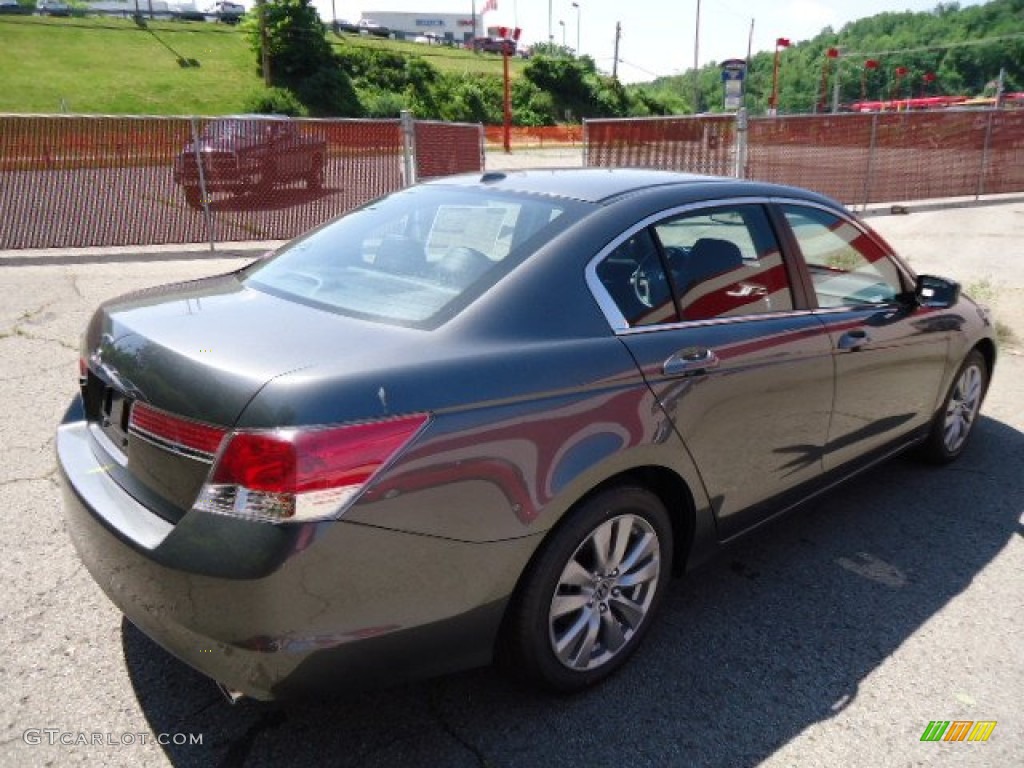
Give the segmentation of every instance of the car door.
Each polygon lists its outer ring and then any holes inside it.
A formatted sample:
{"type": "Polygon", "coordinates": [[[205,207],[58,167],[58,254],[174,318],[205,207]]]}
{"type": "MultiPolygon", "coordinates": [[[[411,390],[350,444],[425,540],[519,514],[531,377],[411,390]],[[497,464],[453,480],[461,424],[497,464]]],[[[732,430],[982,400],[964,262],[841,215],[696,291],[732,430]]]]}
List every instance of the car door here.
{"type": "Polygon", "coordinates": [[[949,327],[929,322],[926,311],[907,298],[912,289],[912,281],[880,240],[854,220],[829,209],[805,203],[788,203],[780,206],[806,267],[813,299],[819,308],[815,312],[828,329],[832,342],[836,373],[835,404],[824,461],[826,471],[883,448],[931,420],[947,361],[949,327]]]}
{"type": "Polygon", "coordinates": [[[613,309],[609,317],[685,444],[703,480],[718,521],[720,537],[726,538],[757,522],[774,508],[771,502],[820,475],[833,395],[833,370],[830,338],[819,320],[795,301],[791,276],[764,208],[760,204],[740,202],[730,205],[690,208],[666,214],[632,231],[591,264],[593,286],[613,309]]]}

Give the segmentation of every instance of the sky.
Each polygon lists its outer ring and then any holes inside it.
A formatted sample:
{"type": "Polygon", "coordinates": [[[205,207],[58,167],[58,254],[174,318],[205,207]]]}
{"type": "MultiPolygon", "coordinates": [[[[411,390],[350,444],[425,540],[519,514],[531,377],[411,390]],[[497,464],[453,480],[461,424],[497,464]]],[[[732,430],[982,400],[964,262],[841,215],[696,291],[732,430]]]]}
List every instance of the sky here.
{"type": "MultiPolygon", "coordinates": [[[[556,43],[576,47],[578,25],[581,52],[594,58],[601,71],[612,71],[616,22],[622,22],[618,75],[623,82],[641,82],[686,71],[694,65],[696,14],[700,5],[699,64],[745,57],[753,19],[752,52],[773,51],[776,38],[785,37],[795,42],[812,38],[829,25],[836,31],[850,21],[884,12],[932,11],[941,0],[670,0],[576,0],[577,9],[570,0],[497,0],[497,9],[482,16],[481,30],[492,25],[520,26],[523,44],[548,40],[550,7],[551,35],[556,43]]],[[[377,12],[471,13],[474,0],[333,0],[337,18],[354,21],[377,12]]],[[[313,0],[325,22],[332,18],[331,0],[313,0]]],[[[960,7],[979,4],[981,0],[959,0],[960,7]]],[[[478,13],[486,0],[475,0],[478,13]]]]}

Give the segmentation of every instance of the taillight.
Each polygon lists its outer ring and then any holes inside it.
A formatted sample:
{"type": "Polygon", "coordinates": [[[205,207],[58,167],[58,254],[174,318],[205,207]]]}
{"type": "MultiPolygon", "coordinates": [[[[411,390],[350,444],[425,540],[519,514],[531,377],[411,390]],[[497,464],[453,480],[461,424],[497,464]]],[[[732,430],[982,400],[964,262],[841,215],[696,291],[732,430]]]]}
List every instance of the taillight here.
{"type": "Polygon", "coordinates": [[[175,416],[141,402],[135,402],[130,410],[129,431],[169,449],[209,461],[216,453],[227,431],[223,428],[175,416]]]}
{"type": "Polygon", "coordinates": [[[346,509],[375,475],[414,438],[427,422],[428,416],[420,415],[339,427],[282,429],[270,431],[239,431],[229,436],[194,506],[197,510],[270,522],[307,521],[336,517],[346,509]]]}

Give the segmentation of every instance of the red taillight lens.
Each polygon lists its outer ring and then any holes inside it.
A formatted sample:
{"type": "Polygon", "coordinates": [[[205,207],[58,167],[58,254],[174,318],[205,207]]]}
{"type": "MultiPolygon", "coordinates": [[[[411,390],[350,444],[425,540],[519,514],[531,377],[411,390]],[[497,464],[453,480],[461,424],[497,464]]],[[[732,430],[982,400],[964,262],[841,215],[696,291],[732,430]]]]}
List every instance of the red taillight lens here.
{"type": "Polygon", "coordinates": [[[339,515],[355,498],[374,475],[414,438],[429,419],[423,414],[390,420],[332,428],[239,432],[231,435],[195,505],[197,509],[255,519],[274,521],[323,519],[339,515]]]}
{"type": "Polygon", "coordinates": [[[191,454],[198,454],[202,458],[212,458],[228,431],[222,428],[178,417],[152,407],[144,403],[137,402],[132,405],[129,424],[129,430],[173,450],[191,454]]]}

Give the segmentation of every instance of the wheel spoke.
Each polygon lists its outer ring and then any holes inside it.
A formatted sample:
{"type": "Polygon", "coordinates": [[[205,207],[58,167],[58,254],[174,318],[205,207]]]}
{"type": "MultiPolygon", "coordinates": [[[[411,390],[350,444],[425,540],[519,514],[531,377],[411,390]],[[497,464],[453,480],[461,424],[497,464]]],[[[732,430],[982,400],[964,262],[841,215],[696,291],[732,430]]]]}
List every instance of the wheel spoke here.
{"type": "Polygon", "coordinates": [[[620,571],[626,573],[630,571],[640,559],[653,554],[656,550],[657,546],[657,542],[653,534],[649,532],[645,532],[643,536],[634,544],[620,566],[620,571]]]}
{"type": "Polygon", "coordinates": [[[569,561],[560,577],[559,584],[576,587],[582,587],[592,584],[592,576],[581,564],[574,559],[569,561]]]}
{"type": "Polygon", "coordinates": [[[624,596],[613,597],[610,602],[612,609],[631,630],[635,630],[643,619],[646,612],[642,606],[624,596]]]}
{"type": "Polygon", "coordinates": [[[610,551],[610,546],[613,530],[613,521],[608,521],[597,528],[592,534],[590,539],[593,552],[595,556],[595,566],[598,571],[606,572],[610,569],[608,564],[610,551]]]}
{"type": "Polygon", "coordinates": [[[598,638],[601,622],[598,612],[590,610],[587,622],[585,626],[585,631],[582,641],[577,650],[570,658],[569,661],[575,668],[586,668],[590,665],[592,653],[598,638]]]}
{"type": "Polygon", "coordinates": [[[657,560],[652,558],[635,571],[631,571],[617,579],[616,583],[618,587],[625,588],[632,587],[640,584],[644,584],[657,578],[659,570],[659,564],[657,560]]]}
{"type": "Polygon", "coordinates": [[[555,651],[561,661],[569,666],[575,666],[574,659],[577,654],[573,654],[573,649],[579,645],[579,639],[587,630],[596,617],[593,609],[584,609],[574,623],[563,633],[555,639],[555,651]]]}
{"type": "Polygon", "coordinates": [[[580,594],[556,595],[552,602],[551,613],[551,618],[556,619],[585,607],[590,603],[593,598],[590,594],[578,593],[580,594]]]}
{"type": "Polygon", "coordinates": [[[632,526],[631,520],[619,519],[614,522],[614,548],[610,555],[608,562],[608,566],[612,569],[622,569],[622,560],[629,542],[632,526]]]}
{"type": "Polygon", "coordinates": [[[624,645],[627,639],[619,622],[610,610],[605,612],[600,616],[601,626],[601,636],[604,642],[604,647],[611,653],[615,653],[624,645]]]}

